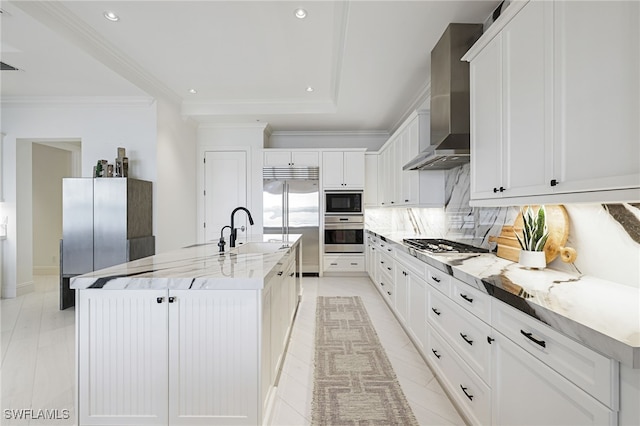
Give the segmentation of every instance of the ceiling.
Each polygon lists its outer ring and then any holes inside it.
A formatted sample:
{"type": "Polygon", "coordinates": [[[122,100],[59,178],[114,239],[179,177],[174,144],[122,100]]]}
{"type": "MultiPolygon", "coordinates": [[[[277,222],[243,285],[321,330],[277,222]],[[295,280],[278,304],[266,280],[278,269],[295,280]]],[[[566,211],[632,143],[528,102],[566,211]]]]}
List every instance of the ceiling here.
{"type": "Polygon", "coordinates": [[[72,97],[164,97],[180,105],[183,114],[203,123],[267,122],[274,130],[319,131],[393,131],[411,110],[419,106],[429,95],[430,52],[449,22],[483,22],[499,1],[216,1],[3,1],[1,60],[20,69],[0,72],[2,102],[26,100],[47,102],[72,97]],[[120,17],[119,22],[110,22],[102,15],[109,9],[120,17]],[[307,11],[306,19],[296,19],[294,11],[299,6],[307,11]]]}

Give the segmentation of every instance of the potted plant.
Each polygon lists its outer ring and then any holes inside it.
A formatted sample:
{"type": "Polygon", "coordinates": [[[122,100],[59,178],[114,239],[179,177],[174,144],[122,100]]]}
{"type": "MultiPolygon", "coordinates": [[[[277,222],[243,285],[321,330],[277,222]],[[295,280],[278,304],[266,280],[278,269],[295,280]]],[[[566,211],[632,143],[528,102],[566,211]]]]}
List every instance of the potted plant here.
{"type": "Polygon", "coordinates": [[[519,263],[528,268],[545,268],[546,262],[544,247],[548,238],[549,234],[546,222],[545,210],[544,206],[540,206],[537,213],[528,205],[525,209],[521,209],[521,213],[523,222],[522,238],[515,230],[514,232],[519,243],[522,249],[519,255],[519,263]]]}

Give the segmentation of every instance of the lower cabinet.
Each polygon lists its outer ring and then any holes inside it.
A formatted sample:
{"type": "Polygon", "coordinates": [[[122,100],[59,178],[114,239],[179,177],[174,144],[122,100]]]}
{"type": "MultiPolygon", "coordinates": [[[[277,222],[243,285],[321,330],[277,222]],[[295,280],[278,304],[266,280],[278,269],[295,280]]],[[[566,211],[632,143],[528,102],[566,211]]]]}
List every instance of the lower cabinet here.
{"type": "Polygon", "coordinates": [[[330,254],[324,255],[324,272],[365,272],[365,258],[364,254],[330,254]]]}
{"type": "Polygon", "coordinates": [[[510,340],[499,333],[495,333],[493,345],[492,424],[503,425],[617,425],[617,413],[613,411],[579,388],[510,340]]]}
{"type": "Polygon", "coordinates": [[[273,273],[262,289],[234,290],[116,290],[89,289],[77,291],[76,315],[78,398],[77,406],[78,424],[85,425],[261,425],[265,406],[273,390],[297,304],[295,250],[273,273]]]}

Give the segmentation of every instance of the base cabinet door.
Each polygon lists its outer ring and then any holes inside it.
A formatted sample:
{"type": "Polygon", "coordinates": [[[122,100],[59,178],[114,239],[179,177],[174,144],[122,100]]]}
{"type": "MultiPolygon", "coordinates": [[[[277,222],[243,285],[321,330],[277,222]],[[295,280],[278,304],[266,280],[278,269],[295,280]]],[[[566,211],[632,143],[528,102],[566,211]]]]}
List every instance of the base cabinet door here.
{"type": "Polygon", "coordinates": [[[256,314],[259,309],[257,291],[211,290],[182,290],[170,292],[169,311],[169,425],[243,425],[259,423],[258,392],[259,341],[256,314]]]}
{"type": "Polygon", "coordinates": [[[496,332],[492,346],[493,350],[492,411],[492,425],[612,425],[617,424],[617,414],[586,393],[504,336],[496,332]]]}
{"type": "Polygon", "coordinates": [[[78,343],[78,423],[82,425],[150,425],[167,424],[168,373],[167,364],[167,319],[166,290],[134,290],[120,291],[98,290],[78,291],[76,314],[78,343]]]}

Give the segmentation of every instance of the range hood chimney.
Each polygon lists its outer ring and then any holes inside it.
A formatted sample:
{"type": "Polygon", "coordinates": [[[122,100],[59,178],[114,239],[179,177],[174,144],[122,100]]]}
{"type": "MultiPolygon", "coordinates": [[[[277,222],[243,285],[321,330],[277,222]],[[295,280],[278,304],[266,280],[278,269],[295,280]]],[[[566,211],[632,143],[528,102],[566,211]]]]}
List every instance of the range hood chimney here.
{"type": "Polygon", "coordinates": [[[452,168],[469,162],[470,150],[469,63],[460,60],[462,57],[482,34],[483,24],[463,24],[451,23],[447,28],[436,45],[431,52],[431,84],[430,137],[431,145],[403,167],[403,170],[435,170],[452,168]]]}

